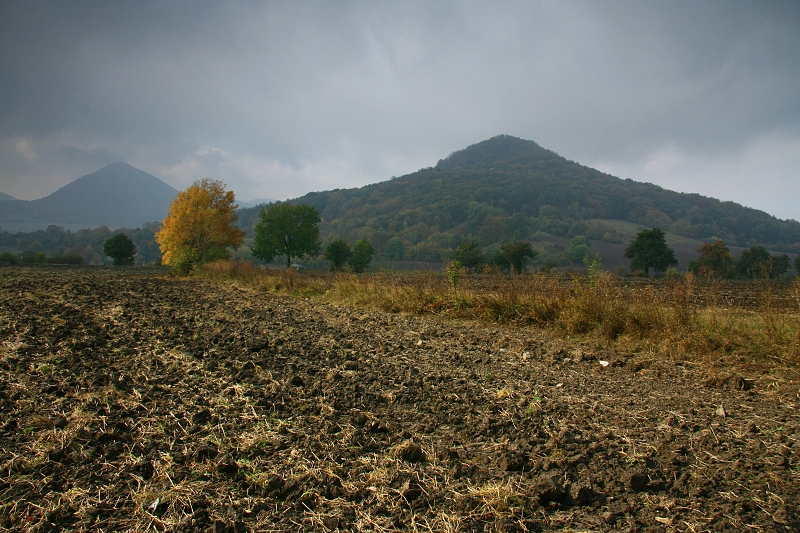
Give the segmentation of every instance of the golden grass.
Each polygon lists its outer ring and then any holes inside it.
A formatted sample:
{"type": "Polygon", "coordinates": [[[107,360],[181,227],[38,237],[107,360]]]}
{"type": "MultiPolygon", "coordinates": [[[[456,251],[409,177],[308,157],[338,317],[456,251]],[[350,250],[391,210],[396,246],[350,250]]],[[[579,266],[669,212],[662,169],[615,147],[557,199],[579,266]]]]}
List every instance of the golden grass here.
{"type": "Polygon", "coordinates": [[[328,303],[403,313],[544,328],[574,339],[628,352],[644,351],[680,358],[699,358],[708,360],[733,355],[757,362],[771,361],[794,366],[800,361],[800,277],[792,284],[768,282],[739,283],[733,290],[746,290],[758,300],[745,305],[730,303],[734,295],[718,281],[687,276],[681,280],[653,280],[635,283],[622,281],[607,273],[567,276],[556,274],[535,273],[511,276],[499,275],[460,276],[456,288],[446,273],[429,271],[415,272],[383,272],[359,275],[344,273],[304,272],[263,269],[251,263],[220,261],[204,266],[199,275],[213,279],[225,280],[274,294],[311,298],[328,303]]]}

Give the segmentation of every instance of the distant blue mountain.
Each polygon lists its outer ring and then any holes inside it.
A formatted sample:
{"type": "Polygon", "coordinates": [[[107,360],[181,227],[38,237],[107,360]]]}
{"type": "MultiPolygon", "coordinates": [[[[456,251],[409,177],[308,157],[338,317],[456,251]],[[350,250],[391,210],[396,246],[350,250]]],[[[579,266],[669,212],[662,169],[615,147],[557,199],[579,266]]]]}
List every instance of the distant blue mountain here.
{"type": "Polygon", "coordinates": [[[164,220],[171,204],[178,191],[154,176],[125,163],[118,162],[107,166],[91,174],[79,178],[44,198],[30,201],[11,199],[0,204],[0,227],[12,231],[16,228],[29,230],[50,225],[61,225],[69,228],[107,226],[112,227],[139,227],[146,223],[164,220]]]}
{"type": "Polygon", "coordinates": [[[17,199],[10,195],[0,192],[0,202],[7,201],[12,201],[17,200],[17,199]]]}
{"type": "Polygon", "coordinates": [[[261,198],[257,198],[247,201],[236,201],[237,205],[241,208],[249,208],[267,204],[274,203],[276,200],[261,198]]]}

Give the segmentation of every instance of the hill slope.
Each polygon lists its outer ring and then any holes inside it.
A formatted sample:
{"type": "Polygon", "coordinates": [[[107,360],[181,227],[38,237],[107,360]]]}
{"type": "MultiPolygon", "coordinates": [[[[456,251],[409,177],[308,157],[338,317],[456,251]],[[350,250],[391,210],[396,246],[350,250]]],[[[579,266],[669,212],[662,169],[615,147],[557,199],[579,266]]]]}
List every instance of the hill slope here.
{"type": "Polygon", "coordinates": [[[7,201],[12,201],[17,200],[17,199],[10,195],[0,192],[0,202],[7,201]]]}
{"type": "MultiPolygon", "coordinates": [[[[292,201],[311,205],[319,209],[323,222],[321,229],[325,240],[337,235],[352,241],[367,237],[375,245],[379,256],[428,261],[439,261],[465,239],[474,238],[484,247],[493,248],[504,242],[520,239],[557,243],[562,252],[572,236],[585,235],[594,241],[619,242],[628,236],[616,231],[613,225],[597,219],[617,220],[663,229],[691,239],[721,238],[731,245],[746,246],[762,243],[775,250],[796,251],[800,248],[800,222],[779,220],[765,212],[695,194],[678,193],[650,184],[621,179],[571,161],[530,141],[501,135],[457,151],[431,167],[392,180],[354,189],[311,193],[292,201]]],[[[242,226],[250,230],[256,214],[241,210],[242,226]]]]}
{"type": "Polygon", "coordinates": [[[124,163],[114,163],[72,182],[44,198],[31,201],[17,200],[3,203],[0,213],[0,222],[5,230],[17,226],[35,230],[35,226],[60,225],[71,227],[95,227],[103,225],[111,227],[138,227],[145,223],[164,219],[167,213],[169,206],[177,193],[175,189],[154,176],[124,163]]]}

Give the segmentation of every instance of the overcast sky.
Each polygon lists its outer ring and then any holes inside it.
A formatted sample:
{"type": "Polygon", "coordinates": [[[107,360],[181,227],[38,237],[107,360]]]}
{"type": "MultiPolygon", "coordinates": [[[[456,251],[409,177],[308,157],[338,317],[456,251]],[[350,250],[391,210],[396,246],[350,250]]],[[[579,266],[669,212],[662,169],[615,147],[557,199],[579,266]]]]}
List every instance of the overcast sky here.
{"type": "Polygon", "coordinates": [[[572,160],[623,177],[742,203],[784,218],[800,218],[800,1],[601,1],[365,2],[159,1],[158,2],[0,1],[0,191],[22,199],[42,198],[76,178],[115,161],[125,161],[181,189],[206,176],[225,181],[240,199],[297,197],[307,192],[365,185],[431,166],[452,152],[502,133],[529,139],[572,160]]]}

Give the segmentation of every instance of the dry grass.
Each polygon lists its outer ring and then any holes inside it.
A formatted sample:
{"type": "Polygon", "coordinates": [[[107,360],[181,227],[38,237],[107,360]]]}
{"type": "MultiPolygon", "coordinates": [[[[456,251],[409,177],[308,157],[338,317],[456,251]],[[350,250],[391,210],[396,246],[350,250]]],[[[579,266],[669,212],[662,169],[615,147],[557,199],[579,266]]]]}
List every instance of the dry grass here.
{"type": "Polygon", "coordinates": [[[729,286],[717,280],[696,278],[690,275],[681,280],[653,280],[629,282],[604,273],[566,277],[562,275],[537,273],[509,276],[504,275],[460,276],[456,288],[445,273],[429,271],[396,273],[386,272],[358,275],[343,273],[307,272],[262,269],[250,263],[223,261],[205,265],[201,275],[214,279],[223,279],[275,294],[313,298],[329,303],[377,309],[382,311],[501,323],[542,328],[608,349],[614,348],[628,352],[644,351],[676,357],[712,360],[724,356],[744,357],[752,362],[770,361],[793,366],[800,360],[800,277],[792,284],[760,281],[729,286]]]}

